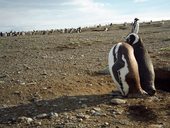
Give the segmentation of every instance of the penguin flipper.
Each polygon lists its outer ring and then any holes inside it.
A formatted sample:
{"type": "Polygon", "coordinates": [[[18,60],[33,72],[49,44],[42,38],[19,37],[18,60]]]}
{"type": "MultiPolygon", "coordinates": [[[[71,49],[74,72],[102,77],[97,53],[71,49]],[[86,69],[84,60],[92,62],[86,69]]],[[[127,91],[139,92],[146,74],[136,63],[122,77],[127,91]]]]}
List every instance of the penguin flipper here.
{"type": "Polygon", "coordinates": [[[117,60],[112,67],[112,71],[116,80],[116,81],[120,82],[119,71],[119,70],[125,66],[125,62],[122,60],[117,61],[119,60],[117,60]]]}

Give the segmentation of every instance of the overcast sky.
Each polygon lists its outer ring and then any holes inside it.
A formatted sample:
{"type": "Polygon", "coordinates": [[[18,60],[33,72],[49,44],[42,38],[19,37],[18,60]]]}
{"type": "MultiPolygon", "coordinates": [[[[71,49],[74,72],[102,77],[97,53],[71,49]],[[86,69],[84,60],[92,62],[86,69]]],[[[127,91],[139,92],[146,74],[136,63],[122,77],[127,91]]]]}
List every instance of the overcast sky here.
{"type": "Polygon", "coordinates": [[[7,31],[14,30],[18,31],[39,30],[49,29],[66,28],[84,26],[89,26],[99,24],[115,23],[132,22],[135,17],[139,17],[140,21],[161,20],[170,20],[170,0],[0,0],[0,31],[7,31]]]}

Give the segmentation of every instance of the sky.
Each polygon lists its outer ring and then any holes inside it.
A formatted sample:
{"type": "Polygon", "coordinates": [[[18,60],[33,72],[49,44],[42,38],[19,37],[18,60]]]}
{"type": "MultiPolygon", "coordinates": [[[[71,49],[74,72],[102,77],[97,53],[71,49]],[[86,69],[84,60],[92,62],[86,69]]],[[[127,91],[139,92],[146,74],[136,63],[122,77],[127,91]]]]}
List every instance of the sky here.
{"type": "Polygon", "coordinates": [[[75,28],[81,26],[81,27],[97,25],[98,24],[120,23],[128,22],[132,22],[135,17],[139,18],[140,22],[154,20],[152,21],[163,20],[170,20],[170,0],[0,0],[0,31],[4,32],[7,31],[21,31],[44,30],[52,29],[71,28],[75,28]]]}

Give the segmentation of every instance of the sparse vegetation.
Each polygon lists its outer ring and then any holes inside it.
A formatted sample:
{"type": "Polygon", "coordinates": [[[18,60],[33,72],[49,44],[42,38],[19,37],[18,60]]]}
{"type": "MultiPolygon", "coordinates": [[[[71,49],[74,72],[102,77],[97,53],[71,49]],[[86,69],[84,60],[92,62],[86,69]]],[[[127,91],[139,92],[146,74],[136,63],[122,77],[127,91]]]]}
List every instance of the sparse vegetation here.
{"type": "Polygon", "coordinates": [[[160,51],[170,51],[170,47],[164,47],[166,48],[161,48],[160,51]]]}

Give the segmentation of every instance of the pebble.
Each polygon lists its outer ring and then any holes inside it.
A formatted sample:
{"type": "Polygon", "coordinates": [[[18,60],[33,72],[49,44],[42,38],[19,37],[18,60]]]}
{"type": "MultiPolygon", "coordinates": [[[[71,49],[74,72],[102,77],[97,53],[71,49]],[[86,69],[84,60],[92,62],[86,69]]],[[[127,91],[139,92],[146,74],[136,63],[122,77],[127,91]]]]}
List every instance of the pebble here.
{"type": "Polygon", "coordinates": [[[27,64],[25,64],[23,65],[26,70],[31,69],[27,64]]]}
{"type": "Polygon", "coordinates": [[[106,116],[106,114],[101,112],[102,111],[99,111],[91,110],[91,114],[94,116],[106,116]]]}
{"type": "Polygon", "coordinates": [[[33,123],[36,125],[41,126],[42,124],[42,122],[41,121],[37,121],[33,123]]]}
{"type": "Polygon", "coordinates": [[[101,108],[97,107],[95,108],[92,109],[99,112],[100,110],[101,112],[101,108]]]}
{"type": "Polygon", "coordinates": [[[86,115],[82,113],[80,113],[75,116],[78,118],[85,119],[89,119],[91,117],[88,115],[86,115]]]}
{"type": "Polygon", "coordinates": [[[35,118],[40,119],[46,118],[50,116],[49,115],[45,113],[41,114],[40,114],[35,117],[35,118]]]}
{"type": "Polygon", "coordinates": [[[55,118],[59,117],[58,113],[52,112],[50,114],[50,118],[55,118]]]}
{"type": "Polygon", "coordinates": [[[105,122],[104,125],[107,126],[110,124],[107,122],[105,122]]]}
{"type": "Polygon", "coordinates": [[[4,81],[0,81],[0,84],[4,84],[6,82],[4,81]]]}
{"type": "Polygon", "coordinates": [[[43,75],[47,75],[47,71],[45,70],[40,74],[43,75]]]}
{"type": "Polygon", "coordinates": [[[163,125],[161,124],[152,124],[147,127],[151,128],[163,128],[163,125]]]}
{"type": "Polygon", "coordinates": [[[20,85],[26,85],[26,83],[25,82],[21,82],[20,85]]]}
{"type": "Polygon", "coordinates": [[[14,94],[19,95],[22,93],[19,91],[15,91],[14,94]]]}
{"type": "Polygon", "coordinates": [[[17,121],[22,123],[26,123],[29,124],[34,121],[32,118],[23,116],[24,117],[18,117],[17,121]]]}
{"type": "Polygon", "coordinates": [[[120,115],[125,111],[121,110],[118,109],[113,111],[113,115],[120,115]]]}
{"type": "Polygon", "coordinates": [[[115,98],[111,100],[111,103],[119,105],[119,104],[123,104],[127,103],[127,101],[122,99],[116,98],[115,98]]]}

